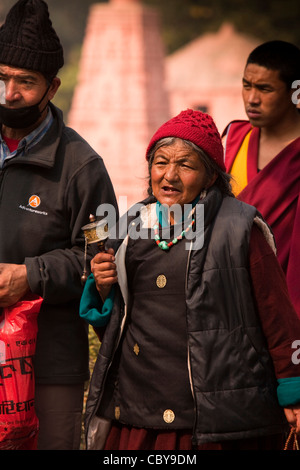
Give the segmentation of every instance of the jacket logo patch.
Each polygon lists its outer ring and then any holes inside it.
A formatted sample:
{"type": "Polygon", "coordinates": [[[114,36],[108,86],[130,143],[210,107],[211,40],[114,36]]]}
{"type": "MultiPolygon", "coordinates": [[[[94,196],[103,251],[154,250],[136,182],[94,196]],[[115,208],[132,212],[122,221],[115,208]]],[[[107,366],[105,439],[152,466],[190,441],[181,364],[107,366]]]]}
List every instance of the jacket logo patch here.
{"type": "Polygon", "coordinates": [[[19,209],[36,214],[41,215],[48,216],[48,212],[47,212],[43,210],[37,210],[41,203],[41,198],[37,195],[35,194],[29,197],[27,205],[20,204],[19,207],[19,209]]]}
{"type": "Polygon", "coordinates": [[[28,204],[29,202],[30,207],[35,208],[36,208],[40,205],[41,201],[39,196],[35,195],[32,195],[29,199],[28,204]]]}

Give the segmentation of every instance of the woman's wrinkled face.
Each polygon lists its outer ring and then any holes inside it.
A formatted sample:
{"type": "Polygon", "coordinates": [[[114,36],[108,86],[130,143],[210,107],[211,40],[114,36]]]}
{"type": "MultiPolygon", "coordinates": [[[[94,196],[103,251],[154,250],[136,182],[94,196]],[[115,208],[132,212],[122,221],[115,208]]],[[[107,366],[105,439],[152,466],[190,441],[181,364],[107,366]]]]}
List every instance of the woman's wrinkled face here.
{"type": "Polygon", "coordinates": [[[178,204],[182,206],[190,203],[200,194],[202,190],[212,185],[215,179],[208,181],[206,170],[197,153],[180,139],[176,139],[172,145],[164,146],[160,147],[155,153],[152,165],[150,172],[153,194],[160,203],[170,206],[174,204],[178,204]]]}

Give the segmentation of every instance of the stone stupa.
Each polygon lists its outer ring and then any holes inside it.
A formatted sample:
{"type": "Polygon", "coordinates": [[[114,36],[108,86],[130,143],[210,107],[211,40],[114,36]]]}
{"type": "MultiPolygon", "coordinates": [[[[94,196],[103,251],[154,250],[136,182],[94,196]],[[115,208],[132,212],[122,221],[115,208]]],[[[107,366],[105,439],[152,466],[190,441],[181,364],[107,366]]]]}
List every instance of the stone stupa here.
{"type": "Polygon", "coordinates": [[[158,127],[169,118],[168,98],[165,89],[165,54],[161,36],[159,12],[151,8],[144,6],[140,0],[111,0],[107,3],[96,3],[91,6],[89,14],[79,67],[78,83],[75,89],[67,123],[79,132],[103,158],[113,183],[122,213],[132,204],[145,198],[147,186],[147,167],[145,159],[145,151],[151,137],[158,127]]]}

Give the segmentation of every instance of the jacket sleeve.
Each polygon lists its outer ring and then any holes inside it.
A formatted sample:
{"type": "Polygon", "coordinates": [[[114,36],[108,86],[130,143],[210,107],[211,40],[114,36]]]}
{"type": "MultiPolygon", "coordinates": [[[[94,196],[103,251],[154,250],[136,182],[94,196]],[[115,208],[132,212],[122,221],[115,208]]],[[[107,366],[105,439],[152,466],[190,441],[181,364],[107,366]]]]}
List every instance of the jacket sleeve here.
{"type": "Polygon", "coordinates": [[[262,327],[268,346],[269,351],[273,361],[275,373],[278,381],[278,386],[277,393],[279,402],[281,406],[286,406],[300,403],[300,361],[293,345],[300,344],[300,321],[290,300],[287,286],[284,274],[280,265],[276,257],[263,236],[258,227],[254,226],[251,235],[249,257],[251,279],[255,298],[262,327]]]}
{"type": "Polygon", "coordinates": [[[93,274],[91,274],[88,278],[84,287],[80,302],[79,315],[95,328],[105,327],[108,322],[112,311],[114,299],[114,285],[113,285],[109,294],[105,301],[103,303],[97,290],[93,274]]]}
{"type": "MultiPolygon", "coordinates": [[[[39,295],[48,303],[55,304],[75,300],[79,300],[82,292],[81,277],[84,264],[84,238],[81,228],[88,223],[90,214],[95,214],[100,204],[110,204],[115,210],[116,220],[118,216],[117,204],[112,184],[102,159],[95,154],[83,164],[75,169],[66,185],[65,194],[66,221],[69,225],[70,237],[64,248],[46,252],[39,256],[25,259],[25,264],[27,268],[27,275],[30,288],[32,292],[39,295]]],[[[87,256],[87,268],[89,268],[91,255],[87,256]]]]}

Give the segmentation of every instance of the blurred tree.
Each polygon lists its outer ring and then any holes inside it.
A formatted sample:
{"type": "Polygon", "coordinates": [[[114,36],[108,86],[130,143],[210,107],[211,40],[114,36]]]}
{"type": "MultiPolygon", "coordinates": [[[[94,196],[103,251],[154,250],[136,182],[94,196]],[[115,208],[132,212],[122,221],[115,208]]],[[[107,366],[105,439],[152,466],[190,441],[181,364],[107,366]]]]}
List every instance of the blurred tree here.
{"type": "MultiPolygon", "coordinates": [[[[224,21],[232,22],[237,30],[259,37],[263,40],[275,39],[281,39],[293,42],[300,46],[300,7],[299,0],[176,0],[142,0],[144,4],[154,7],[161,12],[163,36],[168,54],[172,52],[191,40],[208,31],[216,31],[224,21]]],[[[89,7],[94,3],[103,3],[109,0],[47,0],[52,20],[66,51],[67,58],[73,47],[81,44],[84,34],[89,7]]],[[[0,21],[2,22],[8,11],[16,0],[0,0],[0,21]]]]}
{"type": "Polygon", "coordinates": [[[61,80],[61,85],[58,92],[53,99],[53,103],[63,111],[64,115],[65,121],[67,121],[67,114],[70,108],[74,89],[77,82],[78,69],[81,49],[79,45],[73,47],[72,51],[70,52],[68,60],[62,69],[60,70],[58,75],[61,80]]]}
{"type": "Polygon", "coordinates": [[[263,40],[280,39],[292,42],[300,46],[300,30],[299,26],[300,16],[300,5],[298,0],[225,0],[144,0],[144,4],[152,5],[160,11],[162,16],[163,36],[169,54],[191,40],[208,31],[216,31],[224,21],[231,22],[238,31],[255,36],[263,40]]]}
{"type": "MultiPolygon", "coordinates": [[[[299,0],[163,0],[143,0],[143,4],[157,9],[161,13],[162,32],[167,54],[171,53],[185,44],[208,31],[217,31],[223,22],[231,22],[239,32],[257,37],[263,41],[274,39],[280,39],[292,42],[300,46],[300,30],[299,26],[300,16],[299,0]]],[[[102,3],[109,0],[46,0],[49,6],[52,21],[64,47],[66,64],[60,75],[63,82],[57,101],[66,113],[72,96],[72,92],[76,79],[79,50],[83,40],[89,9],[93,3],[102,3]]],[[[0,0],[0,22],[2,22],[15,0],[0,0]]]]}

